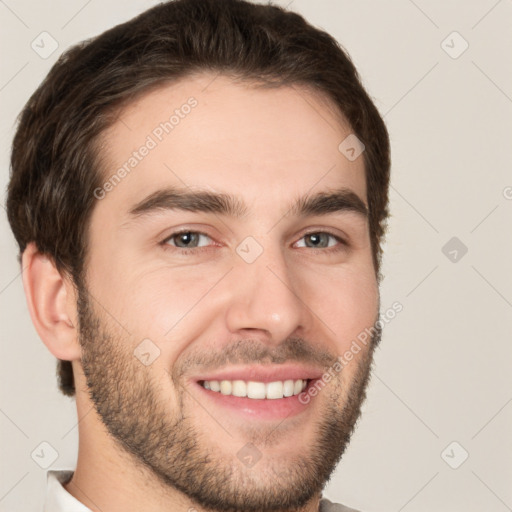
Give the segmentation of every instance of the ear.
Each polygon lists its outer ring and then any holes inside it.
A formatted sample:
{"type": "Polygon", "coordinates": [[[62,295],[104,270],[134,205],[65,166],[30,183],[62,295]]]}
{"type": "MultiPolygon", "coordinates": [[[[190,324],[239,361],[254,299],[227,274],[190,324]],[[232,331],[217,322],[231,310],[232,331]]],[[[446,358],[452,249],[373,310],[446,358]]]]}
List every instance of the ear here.
{"type": "Polygon", "coordinates": [[[59,359],[72,361],[81,359],[81,354],[78,336],[75,292],[74,287],[70,279],[61,275],[50,258],[38,251],[35,243],[31,242],[26,248],[22,256],[22,275],[23,285],[31,318],[37,332],[51,353],[59,359]]]}

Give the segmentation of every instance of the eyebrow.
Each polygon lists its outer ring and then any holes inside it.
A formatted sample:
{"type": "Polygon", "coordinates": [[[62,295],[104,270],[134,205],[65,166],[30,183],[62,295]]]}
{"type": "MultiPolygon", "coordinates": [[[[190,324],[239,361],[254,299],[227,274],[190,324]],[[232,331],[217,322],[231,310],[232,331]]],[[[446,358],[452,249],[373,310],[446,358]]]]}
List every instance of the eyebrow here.
{"type": "MultiPolygon", "coordinates": [[[[148,195],[129,210],[129,217],[133,219],[147,216],[166,210],[178,210],[194,212],[206,212],[229,216],[235,218],[242,218],[248,214],[248,209],[244,202],[237,197],[229,194],[206,191],[198,191],[177,187],[172,187],[156,191],[148,195]]],[[[292,203],[286,215],[290,214],[299,217],[318,215],[324,215],[340,212],[350,212],[359,214],[366,219],[368,215],[368,210],[365,204],[357,194],[346,187],[334,190],[320,192],[316,194],[300,196],[292,203]]]]}

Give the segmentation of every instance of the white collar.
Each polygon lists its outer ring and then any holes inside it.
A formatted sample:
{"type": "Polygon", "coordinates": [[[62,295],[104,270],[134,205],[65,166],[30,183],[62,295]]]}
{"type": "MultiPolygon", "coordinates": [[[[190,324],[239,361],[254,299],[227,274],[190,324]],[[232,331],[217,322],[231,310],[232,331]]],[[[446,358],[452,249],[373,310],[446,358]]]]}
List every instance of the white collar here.
{"type": "Polygon", "coordinates": [[[47,470],[47,486],[46,497],[43,512],[92,512],[91,510],[73,496],[64,488],[63,483],[66,483],[72,476],[74,472],[73,470],[47,470]]]}

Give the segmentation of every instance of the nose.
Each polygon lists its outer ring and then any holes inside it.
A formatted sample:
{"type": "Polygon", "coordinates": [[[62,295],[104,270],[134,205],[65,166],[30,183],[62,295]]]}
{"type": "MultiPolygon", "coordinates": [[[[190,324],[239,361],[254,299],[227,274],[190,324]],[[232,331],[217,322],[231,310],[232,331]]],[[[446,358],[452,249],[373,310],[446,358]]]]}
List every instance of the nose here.
{"type": "Polygon", "coordinates": [[[310,310],[307,306],[307,297],[301,297],[299,293],[300,276],[297,275],[297,269],[290,269],[281,248],[272,249],[265,247],[262,254],[254,262],[248,263],[236,255],[236,265],[229,284],[230,289],[229,300],[226,316],[227,326],[231,333],[240,334],[250,330],[251,337],[257,331],[263,332],[262,338],[269,343],[279,344],[292,335],[301,335],[303,331],[307,330],[312,319],[310,310]]]}

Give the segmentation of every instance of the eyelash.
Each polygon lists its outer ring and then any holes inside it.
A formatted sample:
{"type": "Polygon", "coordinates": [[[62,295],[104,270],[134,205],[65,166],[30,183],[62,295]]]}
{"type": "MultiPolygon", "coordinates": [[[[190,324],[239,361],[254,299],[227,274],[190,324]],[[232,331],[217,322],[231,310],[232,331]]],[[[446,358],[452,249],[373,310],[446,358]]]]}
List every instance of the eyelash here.
{"type": "MultiPolygon", "coordinates": [[[[187,248],[183,248],[171,246],[166,242],[182,234],[190,233],[193,234],[203,235],[211,239],[211,237],[205,233],[198,231],[186,230],[182,230],[173,233],[160,242],[164,249],[167,250],[177,251],[184,255],[195,253],[199,251],[210,249],[210,246],[206,247],[187,248]]],[[[338,241],[340,245],[334,247],[320,248],[327,252],[334,253],[346,249],[349,244],[343,239],[337,235],[328,231],[311,231],[303,235],[301,239],[309,235],[318,234],[326,234],[332,237],[338,241]]],[[[314,249],[313,247],[308,249],[314,249]]]]}

